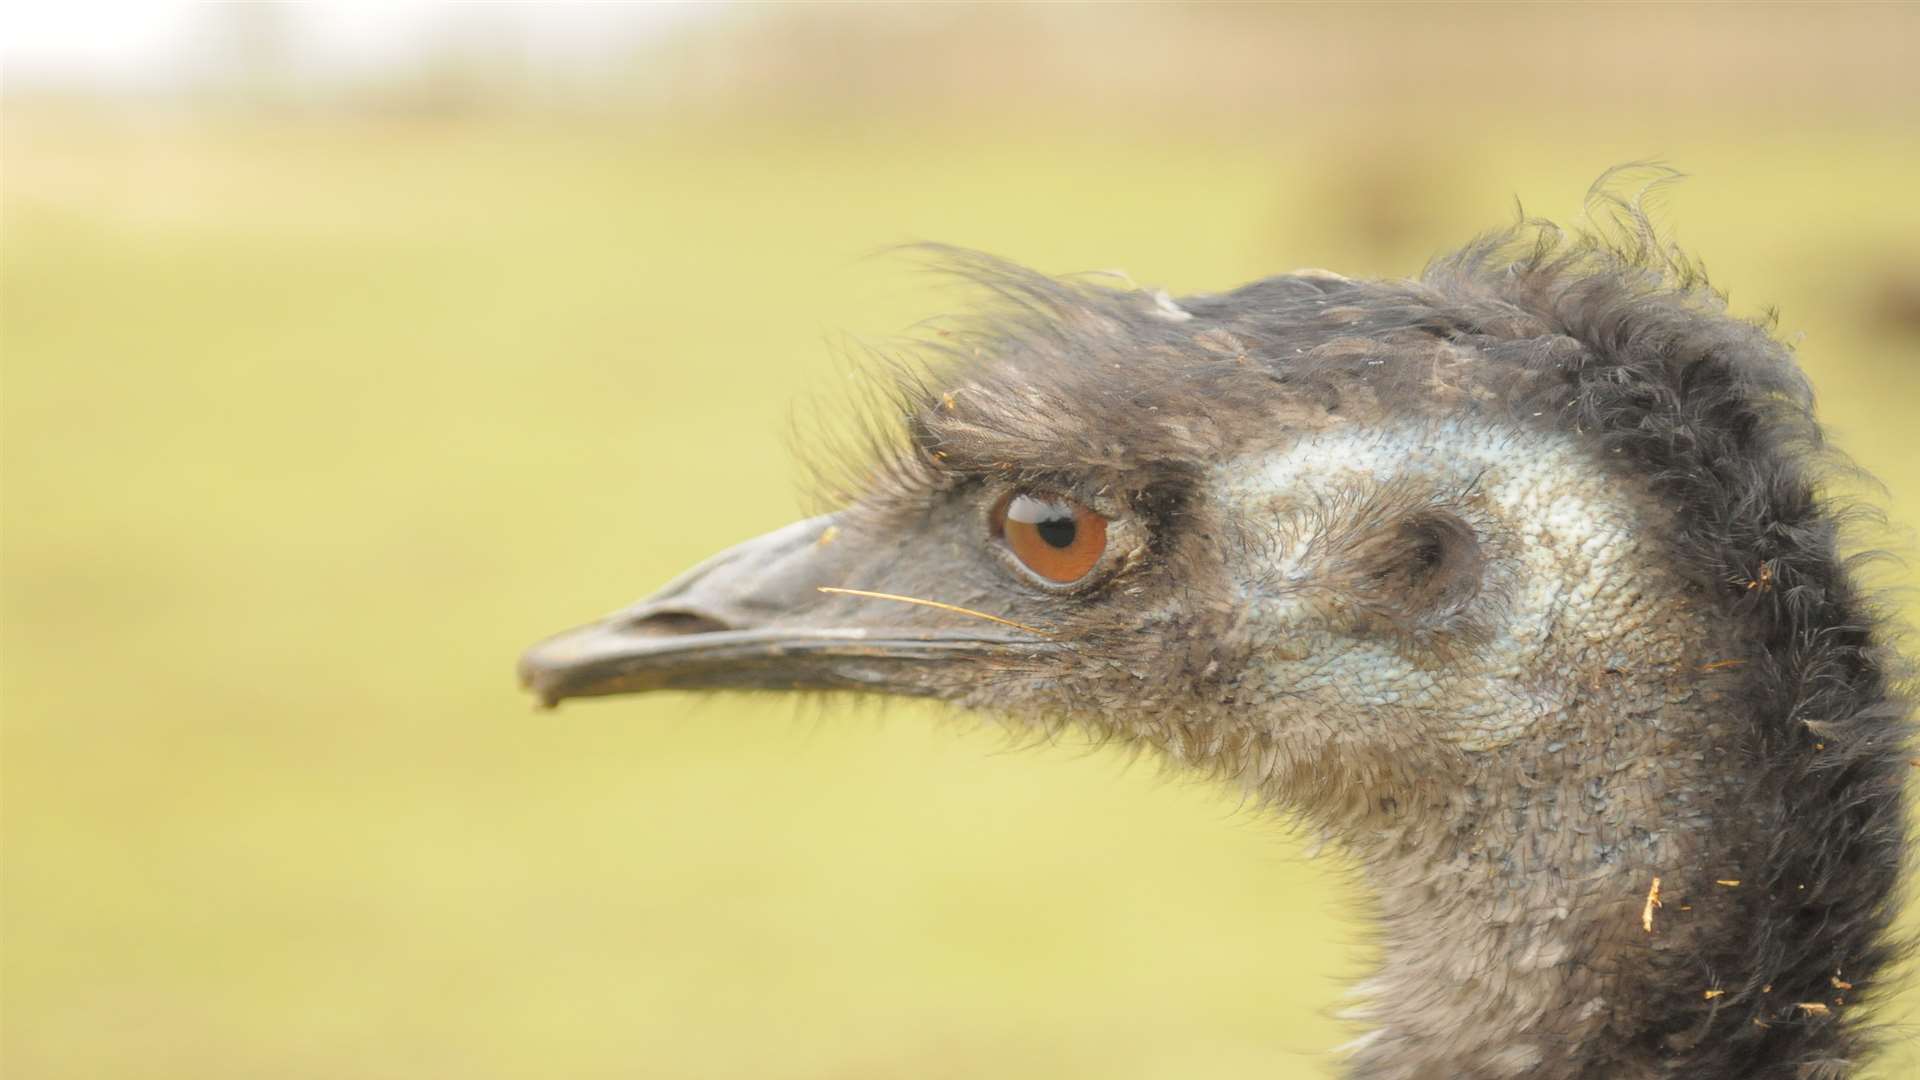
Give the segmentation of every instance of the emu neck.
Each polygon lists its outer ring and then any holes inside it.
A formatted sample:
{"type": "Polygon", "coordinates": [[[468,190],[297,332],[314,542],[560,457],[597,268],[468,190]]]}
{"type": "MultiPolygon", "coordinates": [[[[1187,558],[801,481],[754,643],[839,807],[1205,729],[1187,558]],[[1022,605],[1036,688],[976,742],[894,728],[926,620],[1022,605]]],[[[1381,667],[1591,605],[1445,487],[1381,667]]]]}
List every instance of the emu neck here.
{"type": "Polygon", "coordinates": [[[1733,880],[1734,855],[1717,850],[1733,828],[1735,754],[1702,694],[1684,693],[1644,715],[1630,704],[1642,691],[1603,692],[1560,720],[1564,732],[1521,746],[1466,757],[1447,781],[1417,782],[1384,800],[1375,797],[1364,820],[1349,819],[1348,842],[1376,887],[1384,966],[1355,991],[1366,1003],[1348,1014],[1373,1028],[1351,1045],[1353,1075],[1370,1078],[1656,1076],[1660,1039],[1652,1013],[1676,967],[1671,958],[1693,954],[1705,936],[1735,933],[1717,880],[1733,880]],[[1660,878],[1659,903],[1647,907],[1655,878],[1660,878]]]}

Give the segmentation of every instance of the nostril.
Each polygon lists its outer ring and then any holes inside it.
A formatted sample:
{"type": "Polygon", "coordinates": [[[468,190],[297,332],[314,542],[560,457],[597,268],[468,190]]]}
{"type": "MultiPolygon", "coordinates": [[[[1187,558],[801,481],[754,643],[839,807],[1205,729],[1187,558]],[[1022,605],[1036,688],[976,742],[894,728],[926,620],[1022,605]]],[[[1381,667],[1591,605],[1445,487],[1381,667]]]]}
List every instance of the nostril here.
{"type": "Polygon", "coordinates": [[[666,636],[683,636],[726,631],[733,628],[718,618],[695,612],[666,610],[650,613],[630,623],[630,629],[666,636]]]}

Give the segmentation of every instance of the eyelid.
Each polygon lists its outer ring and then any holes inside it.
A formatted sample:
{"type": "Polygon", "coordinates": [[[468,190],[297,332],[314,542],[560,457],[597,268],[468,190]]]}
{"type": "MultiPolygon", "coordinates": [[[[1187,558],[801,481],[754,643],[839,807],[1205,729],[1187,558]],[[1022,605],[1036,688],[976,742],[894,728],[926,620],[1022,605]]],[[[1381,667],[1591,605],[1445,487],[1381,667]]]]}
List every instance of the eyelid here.
{"type": "Polygon", "coordinates": [[[1062,498],[1046,497],[1029,493],[1020,493],[1008,500],[1005,512],[1008,519],[1026,523],[1037,523],[1063,514],[1072,514],[1080,507],[1072,501],[1062,498]]]}

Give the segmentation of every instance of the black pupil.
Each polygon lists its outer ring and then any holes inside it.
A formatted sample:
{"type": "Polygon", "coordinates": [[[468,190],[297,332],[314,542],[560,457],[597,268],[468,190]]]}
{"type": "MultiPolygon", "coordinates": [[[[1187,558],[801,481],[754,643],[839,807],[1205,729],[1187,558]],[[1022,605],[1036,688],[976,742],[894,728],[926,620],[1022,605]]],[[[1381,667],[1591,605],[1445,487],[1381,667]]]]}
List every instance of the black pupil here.
{"type": "Polygon", "coordinates": [[[1038,534],[1047,544],[1058,549],[1065,549],[1071,547],[1077,532],[1077,525],[1072,515],[1051,517],[1033,524],[1038,534]]]}

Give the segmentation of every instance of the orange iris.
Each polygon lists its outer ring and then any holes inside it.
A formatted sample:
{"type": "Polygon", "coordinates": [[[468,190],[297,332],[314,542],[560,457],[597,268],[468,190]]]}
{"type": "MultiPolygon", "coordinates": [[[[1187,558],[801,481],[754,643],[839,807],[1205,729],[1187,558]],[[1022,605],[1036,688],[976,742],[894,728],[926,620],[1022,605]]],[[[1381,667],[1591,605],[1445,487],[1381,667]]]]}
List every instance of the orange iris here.
{"type": "Polygon", "coordinates": [[[1085,577],[1098,563],[1106,547],[1107,519],[1067,499],[1022,493],[1004,497],[995,508],[992,519],[994,529],[1019,561],[1042,579],[1065,585],[1085,577]]]}

